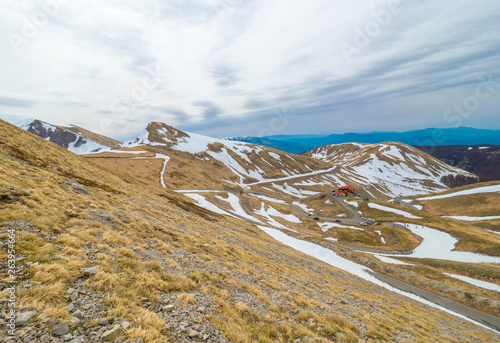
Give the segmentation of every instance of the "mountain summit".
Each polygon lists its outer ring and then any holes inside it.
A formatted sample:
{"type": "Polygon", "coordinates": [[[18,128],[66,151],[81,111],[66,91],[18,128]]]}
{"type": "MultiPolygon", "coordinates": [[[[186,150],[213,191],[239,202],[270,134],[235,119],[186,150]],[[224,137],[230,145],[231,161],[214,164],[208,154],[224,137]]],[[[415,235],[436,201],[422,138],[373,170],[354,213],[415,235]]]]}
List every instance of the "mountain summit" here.
{"type": "Polygon", "coordinates": [[[72,125],[68,127],[56,126],[37,119],[29,119],[17,124],[21,128],[33,134],[37,135],[70,151],[80,155],[94,153],[120,146],[121,143],[115,140],[92,132],[77,126],[72,125]]]}

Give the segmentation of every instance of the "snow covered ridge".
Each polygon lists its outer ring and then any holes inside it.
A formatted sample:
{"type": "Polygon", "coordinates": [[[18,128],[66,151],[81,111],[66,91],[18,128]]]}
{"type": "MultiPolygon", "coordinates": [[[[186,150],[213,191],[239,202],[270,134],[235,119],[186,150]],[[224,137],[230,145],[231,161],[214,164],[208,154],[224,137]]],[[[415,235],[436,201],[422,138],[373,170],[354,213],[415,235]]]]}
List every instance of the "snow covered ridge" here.
{"type": "MultiPolygon", "coordinates": [[[[300,174],[302,172],[291,166],[300,164],[293,157],[286,153],[273,152],[272,149],[250,143],[231,141],[223,139],[218,139],[179,130],[165,124],[153,122],[148,124],[147,128],[135,139],[124,143],[121,147],[140,147],[145,145],[162,146],[166,148],[184,152],[191,154],[197,159],[202,160],[216,160],[223,164],[240,179],[238,184],[243,185],[247,179],[261,181],[267,180],[270,170],[274,174],[278,171],[287,176],[300,174]]],[[[303,170],[308,166],[303,166],[303,170]]]]}
{"type": "Polygon", "coordinates": [[[444,190],[451,186],[450,183],[464,181],[466,179],[471,182],[477,180],[476,176],[465,171],[448,165],[441,161],[411,146],[397,142],[387,142],[389,143],[371,144],[349,143],[322,146],[309,151],[305,155],[339,166],[339,172],[335,175],[348,183],[364,185],[371,185],[379,192],[390,197],[407,196],[419,194],[426,194],[444,190]]]}
{"type": "Polygon", "coordinates": [[[81,134],[70,131],[39,120],[29,119],[16,124],[22,129],[39,136],[68,150],[79,155],[91,154],[105,151],[111,149],[111,147],[100,144],[86,137],[81,134]]]}

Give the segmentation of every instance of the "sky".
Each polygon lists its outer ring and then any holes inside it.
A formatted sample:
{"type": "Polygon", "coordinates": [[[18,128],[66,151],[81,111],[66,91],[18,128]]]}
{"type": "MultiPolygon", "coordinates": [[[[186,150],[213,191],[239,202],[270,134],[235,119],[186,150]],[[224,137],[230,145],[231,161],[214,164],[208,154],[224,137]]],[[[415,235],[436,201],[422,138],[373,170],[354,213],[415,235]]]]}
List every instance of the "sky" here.
{"type": "Polygon", "coordinates": [[[500,129],[500,41],[500,2],[491,0],[390,1],[384,0],[140,0],[48,0],[32,1],[2,0],[0,7],[0,118],[14,123],[29,118],[37,118],[56,125],[74,124],[117,139],[132,138],[152,121],[163,122],[183,130],[214,136],[261,136],[281,134],[320,134],[414,129],[463,126],[500,129]]]}

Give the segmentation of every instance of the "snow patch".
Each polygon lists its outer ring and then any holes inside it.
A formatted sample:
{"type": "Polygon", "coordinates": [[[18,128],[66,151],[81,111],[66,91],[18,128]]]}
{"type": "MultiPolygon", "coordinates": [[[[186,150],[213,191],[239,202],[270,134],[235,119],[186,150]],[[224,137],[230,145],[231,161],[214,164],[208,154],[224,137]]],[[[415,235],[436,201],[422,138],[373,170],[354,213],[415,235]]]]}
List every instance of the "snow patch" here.
{"type": "Polygon", "coordinates": [[[453,274],[447,273],[442,273],[444,274],[468,283],[485,289],[492,290],[498,292],[500,292],[500,286],[496,284],[479,280],[472,278],[460,275],[453,274]]]}
{"type": "Polygon", "coordinates": [[[449,218],[457,220],[466,221],[480,221],[489,220],[500,219],[500,216],[491,216],[479,217],[461,216],[446,216],[443,218],[449,218]]]}
{"type": "Polygon", "coordinates": [[[493,186],[479,187],[475,188],[456,192],[452,193],[435,196],[418,198],[417,200],[422,201],[431,200],[435,200],[453,197],[464,195],[478,194],[487,193],[500,193],[500,185],[491,185],[493,186]]]}
{"type": "MultiPolygon", "coordinates": [[[[444,232],[424,226],[411,224],[397,223],[404,226],[414,234],[421,237],[423,240],[421,244],[410,254],[405,256],[416,258],[427,258],[447,260],[459,262],[480,263],[489,263],[500,264],[500,257],[494,257],[470,252],[454,251],[457,239],[444,232]]],[[[382,254],[388,256],[393,256],[393,254],[382,254]]]]}
{"type": "Polygon", "coordinates": [[[320,226],[323,232],[327,232],[329,229],[336,228],[351,229],[361,231],[365,231],[361,228],[360,228],[352,226],[345,226],[340,224],[329,222],[317,222],[317,225],[320,226]]]}
{"type": "Polygon", "coordinates": [[[408,212],[392,208],[381,205],[374,203],[368,203],[368,205],[371,209],[372,208],[388,212],[391,212],[396,214],[401,215],[407,218],[412,219],[423,219],[420,217],[414,216],[414,215],[408,212]]]}

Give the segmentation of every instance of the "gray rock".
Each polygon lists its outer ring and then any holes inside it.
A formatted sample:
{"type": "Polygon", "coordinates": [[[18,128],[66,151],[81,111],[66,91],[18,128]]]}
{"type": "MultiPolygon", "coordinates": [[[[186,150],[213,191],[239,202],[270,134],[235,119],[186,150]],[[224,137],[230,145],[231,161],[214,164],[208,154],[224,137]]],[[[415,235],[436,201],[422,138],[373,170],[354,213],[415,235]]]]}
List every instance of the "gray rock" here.
{"type": "Polygon", "coordinates": [[[120,321],[120,323],[121,329],[126,330],[130,328],[130,322],[125,320],[124,320],[120,321]]]}
{"type": "Polygon", "coordinates": [[[105,318],[101,318],[99,322],[100,325],[107,325],[109,323],[107,319],[105,318]]]}
{"type": "Polygon", "coordinates": [[[105,341],[113,341],[119,336],[121,332],[121,328],[120,325],[114,325],[112,329],[109,330],[104,332],[101,337],[102,340],[105,341]]]}
{"type": "Polygon", "coordinates": [[[76,302],[78,299],[78,291],[73,292],[70,296],[71,303],[72,302],[76,302]]]}
{"type": "Polygon", "coordinates": [[[68,323],[62,323],[55,325],[51,332],[52,335],[56,337],[59,337],[65,335],[69,333],[69,327],[68,323]]]}
{"type": "Polygon", "coordinates": [[[61,339],[64,341],[68,341],[73,338],[73,335],[70,333],[67,334],[62,336],[61,335],[61,339]]]}
{"type": "Polygon", "coordinates": [[[199,334],[200,333],[192,329],[191,328],[188,332],[188,336],[191,338],[197,337],[199,334]]]}
{"type": "Polygon", "coordinates": [[[73,316],[79,319],[79,320],[83,320],[84,319],[84,315],[80,310],[76,310],[73,314],[73,316]]]}
{"type": "Polygon", "coordinates": [[[115,217],[111,215],[104,214],[98,213],[93,213],[92,216],[95,220],[100,222],[104,224],[113,224],[115,221],[115,217]]]}
{"type": "Polygon", "coordinates": [[[95,267],[90,267],[92,268],[84,268],[79,271],[86,277],[90,277],[96,275],[99,271],[99,269],[95,267]]]}
{"type": "Polygon", "coordinates": [[[143,343],[144,342],[142,337],[140,337],[134,342],[137,343],[143,343]]]}
{"type": "Polygon", "coordinates": [[[16,326],[20,327],[28,325],[34,317],[35,317],[39,314],[35,311],[28,311],[30,312],[25,312],[20,314],[16,319],[16,326]]]}
{"type": "Polygon", "coordinates": [[[66,308],[68,312],[72,313],[74,311],[75,307],[71,302],[70,304],[68,304],[66,308]]]}
{"type": "Polygon", "coordinates": [[[163,311],[168,313],[172,312],[175,308],[175,306],[173,305],[167,305],[163,307],[163,311]]]}
{"type": "Polygon", "coordinates": [[[83,343],[84,341],[84,340],[83,336],[78,336],[80,337],[75,338],[68,342],[69,343],[83,343]]]}
{"type": "Polygon", "coordinates": [[[83,194],[87,194],[88,192],[88,188],[80,184],[74,182],[70,182],[69,185],[75,193],[83,194]]]}

